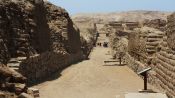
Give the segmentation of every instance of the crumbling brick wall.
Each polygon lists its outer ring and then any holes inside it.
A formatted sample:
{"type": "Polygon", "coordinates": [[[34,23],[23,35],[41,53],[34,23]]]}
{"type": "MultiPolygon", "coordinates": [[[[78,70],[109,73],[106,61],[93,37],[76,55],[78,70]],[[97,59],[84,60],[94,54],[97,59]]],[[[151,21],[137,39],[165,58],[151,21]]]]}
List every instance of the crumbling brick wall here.
{"type": "Polygon", "coordinates": [[[96,25],[93,21],[87,20],[78,20],[74,19],[73,21],[78,28],[79,28],[81,39],[81,48],[85,57],[88,58],[88,57],[91,52],[91,49],[92,51],[94,45],[96,44],[97,38],[96,33],[97,35],[97,30],[96,25]]]}
{"type": "Polygon", "coordinates": [[[73,23],[68,14],[64,9],[47,2],[43,2],[43,0],[20,0],[22,1],[14,0],[3,0],[0,4],[0,34],[0,62],[6,64],[10,58],[27,57],[27,59],[20,66],[19,71],[28,78],[29,82],[35,79],[41,80],[40,79],[45,77],[45,76],[64,68],[65,67],[82,59],[81,44],[79,31],[77,27],[73,23]],[[31,70],[35,72],[30,73],[31,70]]]}
{"type": "MultiPolygon", "coordinates": [[[[143,68],[148,67],[152,67],[152,71],[149,72],[149,82],[164,92],[171,98],[173,98],[174,94],[175,86],[175,81],[174,83],[175,77],[175,70],[174,63],[175,65],[174,53],[175,53],[172,47],[170,46],[169,45],[173,45],[171,42],[173,42],[172,40],[170,43],[168,46],[168,42],[167,40],[171,40],[173,39],[172,34],[171,36],[170,30],[172,33],[172,24],[169,28],[169,25],[167,29],[167,33],[169,37],[166,36],[165,33],[155,29],[151,28],[146,28],[146,32],[142,30],[141,29],[142,34],[146,34],[144,44],[141,43],[140,45],[145,47],[145,52],[143,52],[140,54],[139,55],[145,54],[146,56],[146,60],[141,60],[139,61],[137,57],[133,56],[133,54],[131,53],[126,57],[128,60],[129,67],[130,67],[136,72],[143,68]]],[[[141,37],[139,33],[139,35],[137,33],[135,36],[132,33],[133,36],[129,36],[132,38],[129,38],[129,51],[136,49],[134,48],[135,46],[139,47],[137,45],[133,45],[137,43],[142,39],[139,39],[141,37]],[[134,37],[137,36],[139,36],[139,38],[138,39],[134,37]]],[[[134,53],[139,53],[136,51],[140,51],[141,50],[140,46],[134,53]]],[[[170,19],[169,21],[171,21],[170,19]]]]}
{"type": "Polygon", "coordinates": [[[145,20],[143,23],[144,26],[148,26],[149,27],[158,29],[162,31],[165,31],[167,29],[165,28],[167,23],[166,20],[160,19],[155,19],[153,20],[145,20]]]}
{"type": "Polygon", "coordinates": [[[68,12],[67,14],[66,10],[60,7],[58,7],[50,3],[46,2],[45,5],[46,10],[47,8],[47,17],[49,26],[51,30],[50,34],[51,42],[51,49],[54,50],[56,45],[60,47],[60,49],[64,50],[70,53],[75,53],[81,50],[80,34],[78,28],[76,27],[70,18],[68,12]]]}
{"type": "Polygon", "coordinates": [[[27,89],[25,84],[26,82],[26,78],[24,77],[20,74],[19,73],[12,70],[5,65],[1,64],[0,65],[0,91],[3,91],[7,97],[4,98],[15,98],[17,97],[12,97],[13,94],[15,96],[20,94],[26,91],[26,89],[27,89]],[[9,92],[12,93],[11,96],[7,93],[9,92]]]}
{"type": "Polygon", "coordinates": [[[5,46],[3,38],[0,38],[0,63],[4,63],[2,64],[7,63],[9,57],[6,45],[5,46]]]}
{"type": "Polygon", "coordinates": [[[167,40],[168,46],[173,50],[175,50],[175,42],[174,44],[175,38],[175,32],[174,34],[175,30],[175,25],[174,27],[175,23],[175,13],[173,14],[169,16],[168,15],[167,21],[168,19],[167,28],[167,38],[168,36],[167,40]]]}
{"type": "Polygon", "coordinates": [[[160,85],[156,85],[158,86],[164,90],[165,90],[165,91],[169,96],[173,98],[173,95],[175,98],[175,91],[174,93],[175,89],[175,59],[174,52],[175,54],[174,47],[174,40],[175,38],[174,34],[174,30],[175,26],[173,21],[175,21],[175,13],[173,14],[169,16],[168,16],[167,33],[166,31],[167,35],[168,36],[164,36],[164,39],[162,43],[161,44],[161,48],[160,52],[157,53],[157,63],[155,67],[156,75],[156,76],[158,80],[157,79],[157,84],[159,84],[160,85]]]}
{"type": "Polygon", "coordinates": [[[143,32],[141,29],[137,29],[133,31],[129,34],[128,41],[129,39],[128,43],[129,41],[128,46],[128,50],[129,54],[135,58],[139,61],[144,62],[146,62],[145,58],[146,60],[146,54],[147,56],[146,51],[146,36],[148,32],[146,31],[143,32]]]}
{"type": "MultiPolygon", "coordinates": [[[[10,57],[21,56],[25,56],[30,53],[32,53],[31,49],[29,49],[30,47],[29,41],[30,43],[29,34],[32,26],[28,26],[30,25],[29,19],[30,21],[30,14],[27,12],[32,9],[32,5],[31,7],[29,2],[28,1],[29,5],[28,6],[26,5],[22,2],[17,2],[19,3],[12,2],[9,0],[6,1],[2,1],[0,4],[0,9],[1,11],[0,16],[1,24],[0,22],[1,27],[0,34],[2,39],[4,43],[5,50],[2,49],[1,51],[7,51],[7,53],[9,56],[10,57]],[[30,6],[31,8],[28,7],[30,6]]],[[[4,60],[8,60],[6,59],[4,58],[4,60]]],[[[32,22],[32,19],[31,20],[32,22]]]]}
{"type": "Polygon", "coordinates": [[[51,48],[46,51],[48,52],[43,52],[36,56],[28,58],[27,60],[23,61],[20,65],[19,71],[25,76],[28,78],[28,83],[35,83],[38,81],[44,80],[47,76],[49,76],[54,73],[61,70],[71,64],[79,61],[83,59],[83,54],[81,51],[81,46],[79,30],[77,28],[73,23],[69,16],[69,14],[62,8],[56,6],[50,3],[46,2],[43,4],[45,5],[46,13],[46,19],[48,20],[48,24],[50,31],[48,35],[49,35],[49,47],[51,48]]]}
{"type": "Polygon", "coordinates": [[[37,39],[38,45],[38,49],[39,51],[37,52],[42,53],[48,51],[50,48],[50,31],[48,23],[49,20],[47,18],[47,11],[44,5],[44,4],[43,0],[35,0],[34,7],[34,11],[33,9],[34,15],[34,19],[36,23],[37,27],[36,29],[37,35],[35,35],[39,38],[37,39]]]}
{"type": "Polygon", "coordinates": [[[125,29],[130,30],[134,30],[135,28],[139,28],[140,26],[139,22],[124,22],[124,23],[126,27],[125,29]]]}
{"type": "Polygon", "coordinates": [[[32,57],[22,62],[20,66],[20,71],[23,75],[27,77],[28,79],[27,83],[30,85],[30,84],[34,84],[38,82],[42,81],[47,77],[52,75],[52,74],[62,70],[63,69],[71,64],[75,63],[81,60],[82,60],[82,53],[80,52],[75,54],[71,54],[60,52],[48,52],[50,51],[43,53],[37,56],[32,57]]]}
{"type": "Polygon", "coordinates": [[[165,40],[161,50],[158,54],[157,52],[157,64],[155,66],[156,76],[158,80],[156,80],[159,85],[158,86],[164,90],[165,90],[165,91],[168,95],[172,97],[173,96],[175,96],[175,92],[174,94],[175,88],[175,62],[174,51],[166,49],[168,48],[166,42],[166,40],[165,40]]]}
{"type": "Polygon", "coordinates": [[[143,62],[141,63],[146,63],[153,59],[155,57],[155,53],[158,51],[159,45],[163,39],[163,37],[164,33],[156,29],[147,27],[142,27],[144,28],[139,28],[134,30],[134,31],[129,34],[129,42],[128,46],[130,55],[137,59],[137,60],[143,62]]]}
{"type": "Polygon", "coordinates": [[[3,56],[0,56],[1,61],[3,61],[3,63],[7,63],[8,59],[21,56],[25,56],[24,57],[42,53],[47,51],[50,50],[61,50],[66,51],[70,53],[75,53],[79,51],[81,46],[80,39],[79,31],[77,29],[74,25],[67,12],[63,9],[49,3],[45,3],[45,6],[43,2],[39,3],[39,4],[31,0],[32,2],[23,0],[21,1],[15,2],[10,0],[6,0],[1,2],[0,3],[0,11],[1,9],[0,18],[1,22],[0,23],[1,26],[0,31],[0,36],[1,42],[3,46],[1,50],[1,55],[3,55],[5,50],[7,52],[5,57],[9,57],[7,58],[3,58],[3,56]]]}

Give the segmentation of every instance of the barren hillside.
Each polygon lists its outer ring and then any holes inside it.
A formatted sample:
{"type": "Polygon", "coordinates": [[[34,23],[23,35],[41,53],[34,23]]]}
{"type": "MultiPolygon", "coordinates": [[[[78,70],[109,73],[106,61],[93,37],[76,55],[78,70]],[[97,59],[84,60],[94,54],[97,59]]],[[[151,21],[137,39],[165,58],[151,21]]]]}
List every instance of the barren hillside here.
{"type": "Polygon", "coordinates": [[[80,13],[72,16],[72,17],[75,21],[76,19],[81,20],[79,19],[84,20],[93,20],[97,22],[101,22],[116,21],[129,21],[133,22],[138,21],[144,21],[146,19],[152,20],[155,19],[161,19],[166,20],[167,15],[171,14],[171,12],[167,12],[153,11],[143,11],[139,10],[141,11],[137,10],[139,11],[132,11],[122,12],[106,13],[80,13]]]}

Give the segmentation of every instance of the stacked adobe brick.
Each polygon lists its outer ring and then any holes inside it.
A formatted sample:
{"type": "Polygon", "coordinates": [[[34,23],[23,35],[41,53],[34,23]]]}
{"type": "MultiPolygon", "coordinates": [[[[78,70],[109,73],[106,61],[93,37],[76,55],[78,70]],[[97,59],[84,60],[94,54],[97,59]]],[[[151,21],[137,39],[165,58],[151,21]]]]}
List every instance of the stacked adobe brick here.
{"type": "Polygon", "coordinates": [[[158,29],[162,31],[165,31],[166,29],[166,20],[160,19],[155,19],[153,20],[145,20],[143,24],[145,26],[146,26],[158,29]]]}
{"type": "Polygon", "coordinates": [[[149,58],[155,57],[155,53],[158,51],[159,45],[162,41],[163,40],[164,32],[162,32],[156,29],[148,27],[143,27],[141,28],[135,29],[131,34],[130,32],[129,38],[130,42],[129,40],[129,53],[139,60],[140,61],[144,63],[147,63],[145,62],[149,61],[149,58]],[[142,57],[145,57],[146,60],[142,60],[142,57]],[[141,55],[140,56],[140,57],[137,56],[141,55]]]}
{"type": "Polygon", "coordinates": [[[80,51],[80,35],[78,29],[73,23],[69,16],[68,12],[66,12],[66,10],[60,7],[54,5],[50,3],[46,2],[45,5],[45,7],[47,11],[47,17],[49,26],[51,31],[50,34],[51,37],[50,37],[52,49],[55,50],[55,49],[57,50],[55,46],[59,47],[63,48],[58,50],[68,51],[66,52],[70,53],[77,53],[75,52],[80,51]]]}
{"type": "MultiPolygon", "coordinates": [[[[35,36],[34,32],[36,27],[36,25],[33,19],[33,15],[31,11],[33,7],[33,5],[29,2],[23,2],[21,1],[17,2],[13,2],[9,0],[5,0],[7,1],[2,1],[0,4],[0,11],[1,9],[0,18],[1,21],[0,26],[1,24],[0,33],[1,43],[2,49],[0,50],[6,52],[6,54],[2,60],[3,61],[7,61],[2,63],[6,64],[7,62],[11,57],[15,57],[31,55],[35,53],[35,52],[34,48],[33,50],[32,41],[36,39],[32,36],[35,36]]],[[[2,51],[1,55],[5,54],[2,51]]],[[[33,43],[35,43],[34,41],[33,43]]]]}
{"type": "MultiPolygon", "coordinates": [[[[16,71],[10,69],[6,66],[2,64],[0,64],[0,92],[5,92],[2,94],[5,94],[3,95],[7,97],[4,98],[11,98],[15,98],[17,97],[12,97],[12,95],[15,96],[20,94],[26,91],[27,89],[25,84],[26,82],[26,78],[22,76],[22,75],[17,72],[14,72],[16,71]],[[10,96],[11,93],[11,97],[10,96]]],[[[3,97],[1,96],[0,97],[2,97],[3,98],[5,97],[3,97]]]]}
{"type": "Polygon", "coordinates": [[[167,35],[166,37],[165,33],[155,29],[151,28],[146,28],[145,27],[146,31],[142,28],[140,28],[144,30],[139,30],[140,33],[134,34],[136,33],[131,34],[129,38],[129,48],[130,58],[128,58],[128,64],[133,64],[129,66],[134,69],[133,70],[137,71],[145,67],[152,67],[152,71],[149,72],[149,82],[164,92],[171,98],[173,98],[175,93],[174,94],[175,86],[175,58],[174,53],[175,55],[174,46],[174,40],[173,42],[174,36],[173,34],[174,30],[174,14],[168,17],[167,32],[166,31],[167,35]],[[145,60],[142,59],[144,58],[138,58],[138,56],[140,56],[144,54],[146,56],[145,60]],[[131,58],[133,58],[137,61],[135,61],[131,58]],[[140,42],[140,47],[139,45],[140,42]],[[143,52],[138,52],[141,51],[143,52]]]}
{"type": "Polygon", "coordinates": [[[164,90],[171,98],[174,98],[175,96],[175,91],[174,93],[175,89],[175,49],[174,47],[175,43],[174,45],[175,33],[175,13],[173,14],[169,16],[168,15],[167,32],[166,31],[167,35],[168,36],[164,36],[163,40],[164,39],[162,44],[161,45],[161,51],[157,53],[157,64],[155,68],[156,74],[157,72],[156,76],[158,80],[157,80],[159,85],[158,86],[164,90]]]}
{"type": "Polygon", "coordinates": [[[1,10],[0,17],[0,63],[7,64],[10,59],[13,58],[23,57],[27,57],[27,59],[23,61],[20,65],[19,70],[22,74],[28,78],[28,81],[35,81],[40,80],[48,76],[57,71],[66,67],[66,66],[81,60],[82,59],[82,55],[80,37],[79,31],[73,23],[68,14],[65,10],[61,8],[47,2],[44,3],[43,0],[3,0],[0,3],[0,12],[1,10]]]}
{"type": "MultiPolygon", "coordinates": [[[[41,8],[45,8],[43,10],[39,12],[39,10],[36,14],[40,15],[41,14],[45,13],[45,17],[47,20],[48,28],[46,28],[44,29],[49,29],[50,33],[49,31],[47,35],[50,37],[44,39],[43,40],[44,36],[39,36],[41,35],[42,31],[39,35],[38,33],[39,40],[39,43],[45,44],[44,42],[42,43],[42,40],[49,41],[49,48],[44,46],[46,49],[46,51],[44,52],[39,53],[39,55],[33,56],[24,61],[20,64],[20,72],[25,76],[28,78],[28,83],[36,83],[37,81],[41,81],[45,79],[48,76],[60,70],[61,70],[71,64],[79,61],[83,59],[82,54],[83,56],[81,49],[80,35],[78,30],[73,23],[68,14],[65,10],[61,8],[47,2],[46,2],[42,4],[44,5],[35,5],[38,6],[44,6],[41,8]],[[41,37],[43,38],[40,39],[40,37],[41,37]]],[[[44,25],[42,24],[37,24],[37,26],[40,25],[44,25]]],[[[41,26],[40,28],[45,28],[43,27],[41,26]]],[[[41,44],[40,49],[42,46],[41,44]]]]}

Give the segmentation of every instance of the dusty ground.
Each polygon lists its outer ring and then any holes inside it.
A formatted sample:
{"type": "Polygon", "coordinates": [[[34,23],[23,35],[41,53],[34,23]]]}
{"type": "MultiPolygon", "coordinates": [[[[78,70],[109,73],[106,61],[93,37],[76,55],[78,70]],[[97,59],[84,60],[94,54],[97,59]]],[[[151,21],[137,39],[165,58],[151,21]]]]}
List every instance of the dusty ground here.
{"type": "Polygon", "coordinates": [[[131,70],[126,66],[115,66],[117,65],[112,66],[106,65],[105,67],[104,60],[110,60],[111,56],[105,54],[110,50],[106,48],[95,47],[90,57],[90,59],[73,65],[66,69],[62,72],[60,77],[54,80],[43,83],[36,86],[35,87],[39,89],[41,98],[123,98],[124,93],[131,92],[137,92],[138,90],[143,88],[143,80],[139,77],[131,70]]]}

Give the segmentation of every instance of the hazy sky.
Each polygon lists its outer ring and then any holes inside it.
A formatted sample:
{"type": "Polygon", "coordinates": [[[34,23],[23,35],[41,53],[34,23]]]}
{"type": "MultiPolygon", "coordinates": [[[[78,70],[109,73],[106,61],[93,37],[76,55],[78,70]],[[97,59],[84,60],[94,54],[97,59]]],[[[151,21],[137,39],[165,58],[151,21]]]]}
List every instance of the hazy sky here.
{"type": "Polygon", "coordinates": [[[70,14],[82,13],[82,12],[86,13],[103,12],[113,12],[120,11],[137,10],[145,10],[168,11],[175,11],[175,0],[48,0],[51,2],[66,9],[70,14]]]}

